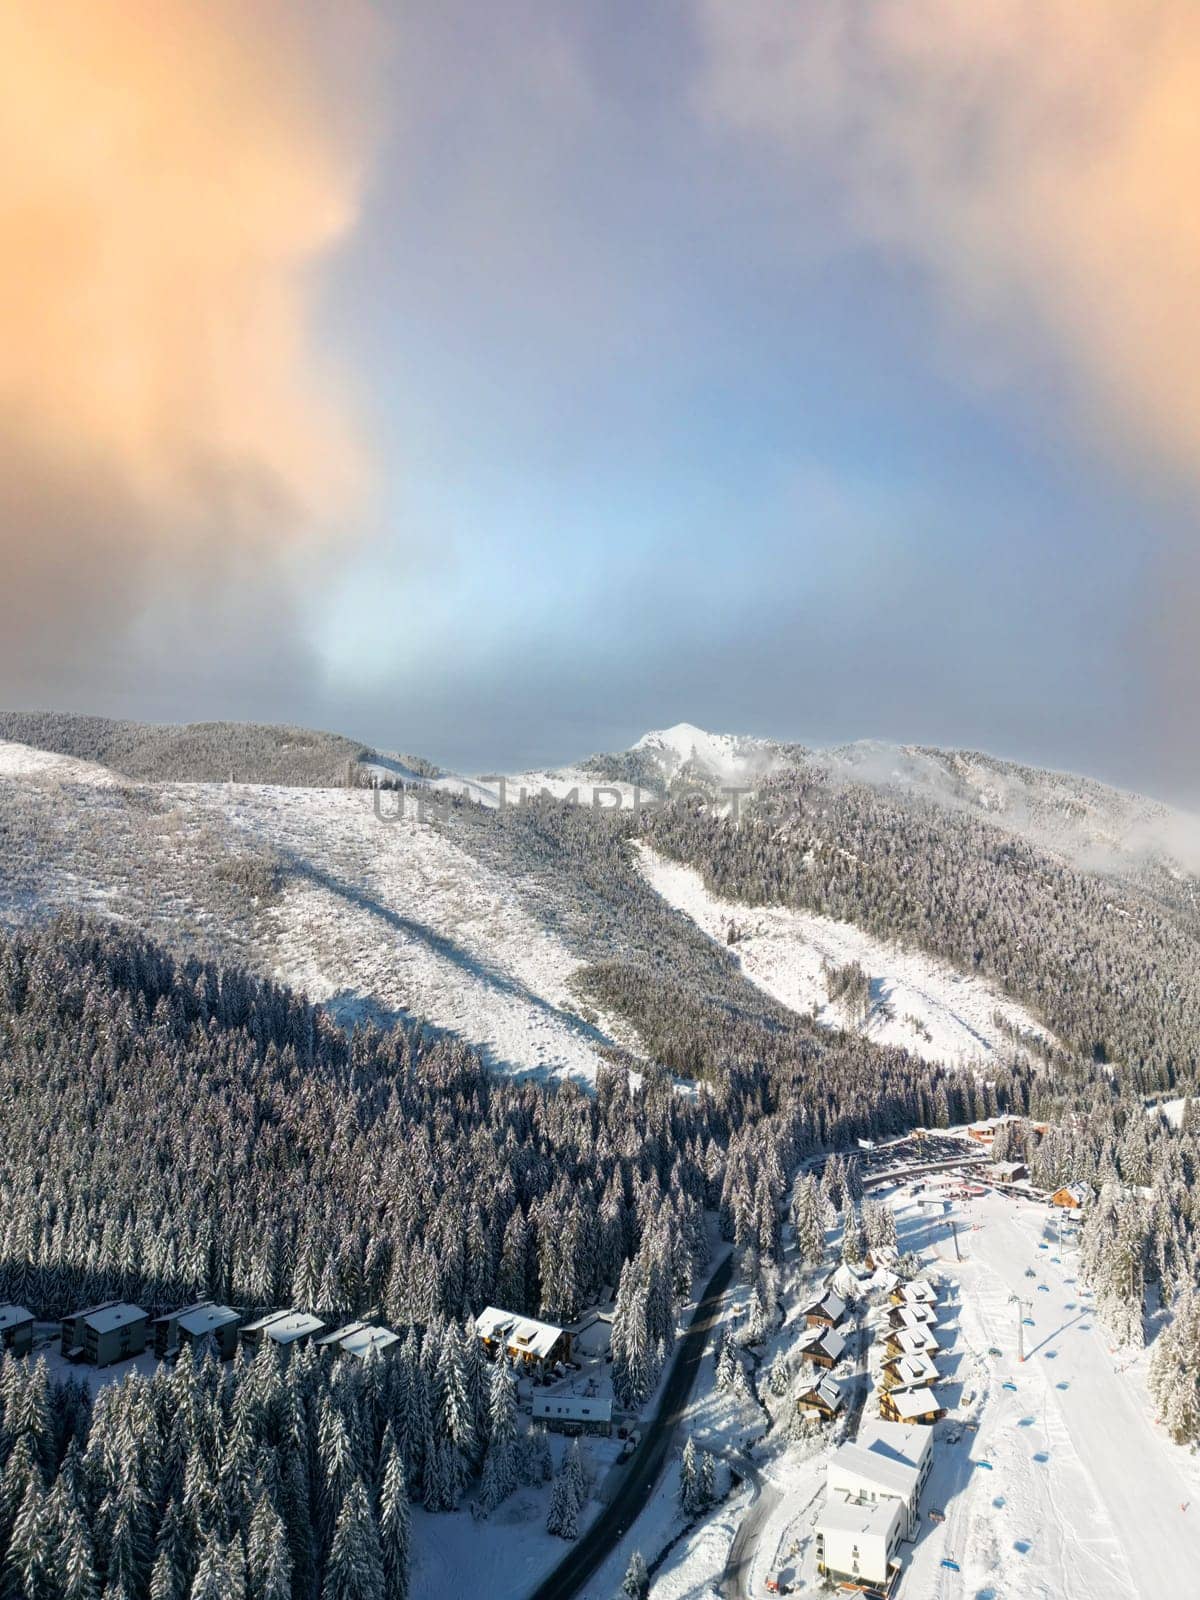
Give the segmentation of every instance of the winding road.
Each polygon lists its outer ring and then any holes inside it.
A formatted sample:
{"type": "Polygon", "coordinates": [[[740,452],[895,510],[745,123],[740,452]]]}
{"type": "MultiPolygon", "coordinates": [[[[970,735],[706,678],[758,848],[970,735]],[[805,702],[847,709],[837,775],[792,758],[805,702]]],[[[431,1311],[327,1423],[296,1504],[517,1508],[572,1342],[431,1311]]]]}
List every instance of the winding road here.
{"type": "Polygon", "coordinates": [[[654,1417],[644,1426],[642,1440],[630,1459],[615,1495],[551,1574],[535,1590],[529,1600],[571,1600],[617,1546],[647,1503],[662,1471],[678,1423],[689,1397],[733,1269],[732,1251],[725,1256],[711,1276],[677,1350],[654,1417]]]}

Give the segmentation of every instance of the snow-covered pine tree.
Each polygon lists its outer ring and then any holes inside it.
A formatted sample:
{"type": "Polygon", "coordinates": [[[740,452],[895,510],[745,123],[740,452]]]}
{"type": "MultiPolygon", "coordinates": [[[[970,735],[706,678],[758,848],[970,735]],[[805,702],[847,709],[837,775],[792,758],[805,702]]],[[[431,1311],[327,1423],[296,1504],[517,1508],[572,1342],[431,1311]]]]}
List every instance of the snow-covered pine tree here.
{"type": "Polygon", "coordinates": [[[636,1549],[631,1555],[622,1584],[622,1594],[629,1600],[647,1600],[650,1584],[649,1574],[645,1560],[640,1551],[636,1549]]]}
{"type": "Polygon", "coordinates": [[[547,1520],[547,1532],[571,1541],[578,1536],[578,1515],[580,1509],[572,1476],[564,1467],[554,1480],[547,1520]]]}
{"type": "Polygon", "coordinates": [[[321,1600],[385,1600],[383,1559],[378,1530],[361,1480],[357,1479],[349,1486],[338,1518],[321,1590],[321,1600]]]}
{"type": "Polygon", "coordinates": [[[407,1600],[409,1588],[409,1572],[411,1537],[411,1518],[402,1460],[389,1434],[385,1438],[379,1509],[379,1529],[384,1578],[384,1600],[407,1600]]]}

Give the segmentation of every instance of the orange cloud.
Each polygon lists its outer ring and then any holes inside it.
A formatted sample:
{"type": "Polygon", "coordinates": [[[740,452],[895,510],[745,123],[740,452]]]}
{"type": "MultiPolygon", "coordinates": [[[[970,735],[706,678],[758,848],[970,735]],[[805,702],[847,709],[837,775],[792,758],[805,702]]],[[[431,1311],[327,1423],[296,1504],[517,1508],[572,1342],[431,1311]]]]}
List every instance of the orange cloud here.
{"type": "Polygon", "coordinates": [[[726,125],[768,140],[802,177],[821,170],[838,174],[842,220],[862,235],[923,265],[953,313],[1046,341],[1076,377],[1080,402],[1113,440],[1133,437],[1194,480],[1200,460],[1200,216],[1193,198],[1200,164],[1200,11],[1191,0],[709,0],[701,0],[707,55],[701,97],[708,112],[726,125]]]}
{"type": "MultiPolygon", "coordinates": [[[[16,569],[28,571],[37,554],[14,549],[33,532],[58,543],[58,565],[111,538],[110,518],[78,501],[81,476],[122,507],[124,548],[189,540],[211,546],[251,539],[269,545],[340,516],[363,482],[364,455],[338,384],[316,357],[312,332],[314,271],[356,221],[367,134],[339,110],[339,91],[310,8],[271,0],[41,0],[0,9],[0,300],[5,312],[0,357],[0,415],[7,437],[0,491],[9,519],[1,536],[16,569]],[[77,510],[63,522],[44,488],[56,478],[70,478],[77,510]]],[[[352,6],[337,10],[340,41],[358,25],[352,6]]]]}

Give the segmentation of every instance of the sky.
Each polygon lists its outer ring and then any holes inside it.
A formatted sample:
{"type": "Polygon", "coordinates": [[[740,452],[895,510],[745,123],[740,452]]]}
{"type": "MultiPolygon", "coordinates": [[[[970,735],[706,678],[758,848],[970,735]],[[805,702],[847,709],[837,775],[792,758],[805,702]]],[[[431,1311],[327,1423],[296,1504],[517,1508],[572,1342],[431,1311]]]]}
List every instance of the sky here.
{"type": "Polygon", "coordinates": [[[546,0],[338,0],[49,0],[0,12],[0,703],[142,717],[297,721],[478,771],[562,762],[679,721],[824,745],[864,737],[981,748],[1199,803],[1200,234],[1200,13],[1186,0],[546,0]]]}

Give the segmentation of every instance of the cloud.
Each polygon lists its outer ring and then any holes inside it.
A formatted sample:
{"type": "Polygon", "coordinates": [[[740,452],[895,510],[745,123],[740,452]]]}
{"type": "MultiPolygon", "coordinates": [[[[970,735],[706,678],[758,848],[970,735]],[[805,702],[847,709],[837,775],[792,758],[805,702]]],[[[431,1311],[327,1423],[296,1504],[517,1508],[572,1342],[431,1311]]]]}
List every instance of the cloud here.
{"type": "Polygon", "coordinates": [[[357,220],[373,129],[359,112],[368,30],[354,3],[331,11],[282,0],[45,0],[0,10],[0,302],[6,310],[0,353],[0,563],[0,671],[13,692],[33,692],[54,653],[81,658],[99,635],[111,652],[169,574],[219,596],[219,575],[255,554],[264,578],[348,521],[368,478],[366,454],[338,376],[320,358],[315,330],[317,269],[357,220]]]}
{"type": "Polygon", "coordinates": [[[801,182],[832,173],[830,219],[925,270],[940,301],[955,317],[986,325],[1039,360],[1049,357],[1074,388],[1079,412],[1118,455],[1130,441],[1195,484],[1200,456],[1200,322],[1194,313],[1200,270],[1200,217],[1192,199],[1200,160],[1200,11],[1191,0],[743,0],[700,0],[705,55],[699,91],[702,108],[719,124],[768,141],[801,182]]]}

